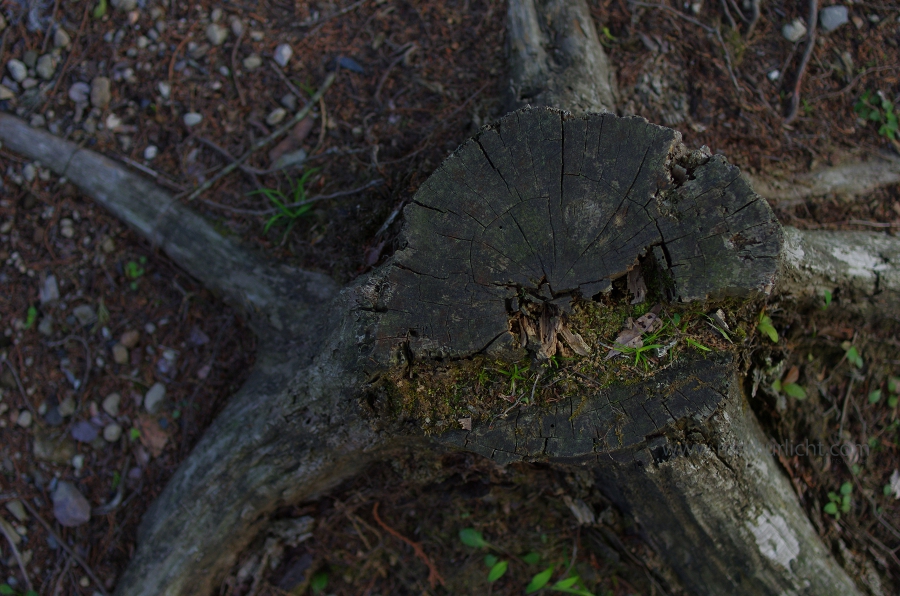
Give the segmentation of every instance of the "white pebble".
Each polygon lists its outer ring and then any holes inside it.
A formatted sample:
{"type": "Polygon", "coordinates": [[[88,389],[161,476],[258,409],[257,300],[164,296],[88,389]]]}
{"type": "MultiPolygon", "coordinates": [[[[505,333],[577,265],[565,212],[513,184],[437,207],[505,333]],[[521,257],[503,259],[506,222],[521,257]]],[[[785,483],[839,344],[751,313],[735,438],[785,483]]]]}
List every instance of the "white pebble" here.
{"type": "Polygon", "coordinates": [[[203,118],[201,114],[194,112],[190,112],[184,115],[183,120],[184,124],[189,127],[193,127],[201,122],[203,118]]]}

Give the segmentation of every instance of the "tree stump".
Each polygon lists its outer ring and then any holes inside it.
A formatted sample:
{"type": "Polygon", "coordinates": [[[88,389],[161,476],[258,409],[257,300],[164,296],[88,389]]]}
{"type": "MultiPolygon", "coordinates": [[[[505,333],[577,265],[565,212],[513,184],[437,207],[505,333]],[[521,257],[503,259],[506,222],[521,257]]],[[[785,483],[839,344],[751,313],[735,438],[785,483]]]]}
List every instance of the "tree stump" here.
{"type": "MultiPolygon", "coordinates": [[[[307,290],[296,297],[301,316],[289,316],[290,283],[314,284],[317,278],[298,272],[243,270],[237,288],[218,281],[221,292],[262,315],[256,319],[263,345],[253,374],[204,435],[142,522],[137,553],[117,586],[117,594],[211,594],[234,560],[278,507],[319,496],[397,447],[411,444],[470,449],[502,463],[518,460],[589,466],[612,501],[634,517],[691,592],[701,594],[854,594],[856,587],[825,549],[773,459],[743,394],[740,376],[732,353],[685,357],[650,378],[627,384],[592,387],[545,408],[516,409],[510,418],[475,420],[470,431],[456,422],[422,431],[423,421],[397,415],[390,384],[416,366],[460,366],[480,357],[512,362],[528,357],[542,363],[561,341],[595,359],[600,348],[568,337],[563,321],[581,305],[602,296],[638,265],[658,270],[673,301],[754,300],[772,290],[778,268],[793,270],[792,283],[802,285],[803,266],[781,258],[782,231],[768,207],[722,157],[685,149],[677,133],[639,119],[603,114],[576,116],[543,107],[513,113],[464,144],[425,183],[407,208],[402,247],[385,265],[357,281],[316,313],[316,292],[307,290]],[[271,290],[258,298],[253,274],[271,290]]],[[[96,196],[118,193],[139,204],[146,191],[138,177],[112,172],[110,161],[0,115],[0,137],[8,148],[32,155],[96,196]]],[[[218,268],[245,261],[230,254],[239,250],[209,230],[188,240],[154,225],[161,213],[126,207],[123,216],[202,277],[210,265],[196,258],[195,240],[218,245],[207,253],[218,268]]],[[[183,207],[164,201],[163,214],[183,207]]]]}

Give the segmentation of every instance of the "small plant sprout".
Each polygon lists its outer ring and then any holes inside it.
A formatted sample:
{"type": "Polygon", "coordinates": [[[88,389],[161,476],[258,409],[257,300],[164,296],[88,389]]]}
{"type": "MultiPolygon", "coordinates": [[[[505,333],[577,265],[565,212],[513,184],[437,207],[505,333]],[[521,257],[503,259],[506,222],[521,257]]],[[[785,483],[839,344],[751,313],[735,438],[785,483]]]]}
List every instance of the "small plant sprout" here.
{"type": "Polygon", "coordinates": [[[778,333],[773,325],[771,319],[763,310],[760,314],[757,326],[759,332],[767,336],[773,343],[777,343],[779,339],[778,333]]]}
{"type": "Polygon", "coordinates": [[[298,220],[312,209],[312,203],[308,198],[306,192],[306,186],[311,176],[318,171],[318,167],[307,170],[298,180],[288,179],[290,190],[287,194],[278,189],[264,188],[250,192],[249,195],[261,194],[274,204],[276,212],[266,221],[263,233],[267,233],[272,226],[279,222],[286,221],[287,227],[282,238],[282,243],[298,220]]]}
{"type": "Polygon", "coordinates": [[[888,381],[888,388],[890,395],[887,402],[889,407],[894,408],[896,407],[900,398],[900,378],[894,377],[890,377],[888,381]]]}
{"type": "Polygon", "coordinates": [[[36,321],[38,312],[35,306],[32,305],[28,307],[26,314],[26,319],[24,325],[24,329],[29,329],[33,327],[36,321]]]}
{"type": "Polygon", "coordinates": [[[885,97],[883,93],[879,91],[873,94],[869,89],[862,94],[854,106],[854,112],[865,121],[875,122],[881,124],[877,133],[892,141],[896,141],[898,134],[898,118],[895,112],[893,103],[885,97]]]}
{"type": "Polygon", "coordinates": [[[38,596],[38,592],[29,589],[25,592],[20,592],[15,589],[5,582],[0,585],[0,596],[38,596]]]}
{"type": "Polygon", "coordinates": [[[313,594],[322,594],[327,586],[329,577],[327,571],[319,571],[314,575],[310,581],[309,588],[313,594]]]}
{"type": "Polygon", "coordinates": [[[514,364],[509,370],[503,369],[495,369],[505,376],[508,377],[510,384],[509,390],[511,395],[515,394],[517,381],[525,381],[526,379],[523,373],[527,373],[528,369],[527,365],[523,368],[519,368],[518,364],[514,364]]]}
{"type": "Polygon", "coordinates": [[[870,404],[876,404],[881,400],[882,394],[881,389],[877,389],[871,392],[870,392],[868,396],[868,400],[870,404]]]}
{"type": "Polygon", "coordinates": [[[834,492],[828,492],[829,503],[824,506],[824,512],[835,517],[839,521],[841,513],[848,514],[851,508],[851,496],[853,489],[852,483],[848,481],[842,484],[839,490],[839,494],[834,492]]]}
{"type": "Polygon", "coordinates": [[[830,305],[832,301],[833,295],[829,290],[825,290],[823,298],[824,302],[822,306],[822,310],[826,310],[830,305]]]}
{"type": "Polygon", "coordinates": [[[864,362],[857,348],[848,342],[844,342],[842,346],[845,350],[845,355],[848,362],[858,369],[862,369],[864,362]]]}
{"type": "Polygon", "coordinates": [[[137,280],[145,274],[145,269],[143,266],[147,261],[146,257],[142,256],[136,261],[132,260],[127,262],[124,267],[124,271],[126,278],[130,280],[129,286],[132,290],[136,290],[138,286],[137,280]]]}

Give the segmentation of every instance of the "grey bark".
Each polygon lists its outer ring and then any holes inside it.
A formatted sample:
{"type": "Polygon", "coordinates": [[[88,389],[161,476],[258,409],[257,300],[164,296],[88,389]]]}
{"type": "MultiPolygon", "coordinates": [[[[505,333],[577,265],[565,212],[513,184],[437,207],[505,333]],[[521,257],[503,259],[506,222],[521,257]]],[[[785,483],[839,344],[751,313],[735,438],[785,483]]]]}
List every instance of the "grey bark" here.
{"type": "Polygon", "coordinates": [[[615,111],[618,93],[614,72],[601,45],[586,0],[516,0],[509,3],[507,17],[507,39],[509,46],[509,65],[510,71],[507,106],[510,111],[527,105],[563,108],[576,114],[591,112],[615,111]]]}
{"type": "Polygon", "coordinates": [[[893,156],[876,156],[866,161],[851,161],[837,165],[818,169],[812,172],[791,176],[781,180],[760,176],[744,175],[756,191],[762,196],[781,207],[790,207],[811,199],[832,196],[848,199],[868,193],[880,187],[900,183],[900,160],[893,156]]]}

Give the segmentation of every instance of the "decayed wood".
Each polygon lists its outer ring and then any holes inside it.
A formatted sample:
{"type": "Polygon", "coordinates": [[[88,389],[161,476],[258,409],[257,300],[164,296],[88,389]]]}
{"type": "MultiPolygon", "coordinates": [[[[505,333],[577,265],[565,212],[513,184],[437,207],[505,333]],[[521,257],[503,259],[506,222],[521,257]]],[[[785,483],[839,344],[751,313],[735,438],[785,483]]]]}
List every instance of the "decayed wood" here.
{"type": "Polygon", "coordinates": [[[422,187],[407,210],[406,247],[378,277],[382,290],[373,292],[369,307],[379,313],[374,359],[385,362],[404,337],[413,357],[465,356],[481,350],[502,351],[514,340],[508,329],[510,305],[521,291],[564,308],[576,294],[586,299],[611,288],[611,281],[625,275],[639,257],[656,248],[673,280],[678,298],[687,301],[730,295],[766,294],[773,288],[780,243],[780,229],[768,205],[758,197],[722,157],[686,151],[677,132],[647,123],[643,118],[619,118],[610,113],[569,118],[556,109],[524,109],[504,117],[496,127],[488,127],[450,156],[422,187]],[[410,320],[423,322],[410,329],[410,320]]]}
{"type": "Polygon", "coordinates": [[[508,3],[507,22],[507,37],[509,49],[510,85],[508,91],[507,106],[510,111],[527,105],[563,108],[577,114],[592,112],[615,111],[618,94],[615,75],[599,40],[586,0],[513,0],[508,3]]]}
{"type": "MultiPolygon", "coordinates": [[[[298,348],[268,324],[256,370],[183,465],[142,523],[138,551],[118,586],[118,594],[208,594],[276,506],[316,497],[396,445],[424,439],[408,436],[402,420],[383,419],[360,408],[358,399],[367,377],[406,358],[463,357],[482,350],[516,354],[507,326],[519,291],[563,309],[576,294],[585,299],[606,288],[642,254],[654,254],[669,272],[681,299],[703,299],[713,295],[765,293],[772,287],[781,235],[770,211],[723,159],[684,150],[676,134],[636,118],[620,119],[610,114],[571,118],[556,110],[536,109],[514,113],[463,146],[426,182],[407,211],[404,247],[386,265],[342,292],[318,319],[322,331],[298,348]]],[[[610,389],[584,398],[588,404],[573,418],[563,403],[554,411],[524,413],[509,423],[449,433],[439,440],[483,453],[499,462],[521,459],[573,464],[588,462],[607,483],[613,499],[637,518],[657,541],[685,582],[699,593],[720,593],[737,584],[749,594],[766,594],[788,589],[815,594],[852,594],[855,588],[822,547],[778,473],[770,456],[700,459],[659,456],[694,429],[706,445],[729,437],[751,448],[762,441],[757,425],[742,413],[733,367],[726,362],[686,361],[641,388],[610,389]],[[682,537],[709,546],[691,561],[683,560],[682,537]],[[674,516],[659,512],[657,501],[640,498],[655,493],[668,496],[674,516]],[[735,578],[733,567],[740,562],[753,579],[735,578]],[[728,479],[730,502],[718,494],[728,479]],[[746,466],[766,473],[742,473],[746,466]]],[[[74,178],[73,163],[100,164],[88,151],[63,153],[41,136],[41,143],[21,143],[16,149],[74,178]]],[[[240,267],[249,257],[216,235],[200,236],[214,255],[228,247],[240,267]]],[[[155,230],[143,207],[113,207],[143,230],[155,230]]],[[[196,266],[188,249],[172,249],[171,254],[187,268],[196,266]]],[[[112,187],[83,185],[115,206],[112,187]]],[[[8,145],[9,131],[25,136],[5,118],[0,120],[0,137],[8,145]]],[[[267,302],[237,301],[242,304],[264,309],[267,302]]]]}

